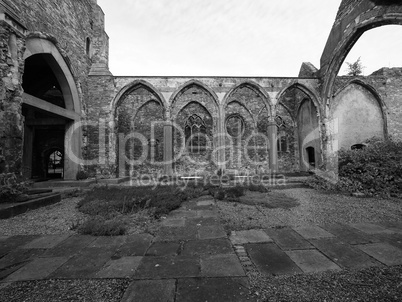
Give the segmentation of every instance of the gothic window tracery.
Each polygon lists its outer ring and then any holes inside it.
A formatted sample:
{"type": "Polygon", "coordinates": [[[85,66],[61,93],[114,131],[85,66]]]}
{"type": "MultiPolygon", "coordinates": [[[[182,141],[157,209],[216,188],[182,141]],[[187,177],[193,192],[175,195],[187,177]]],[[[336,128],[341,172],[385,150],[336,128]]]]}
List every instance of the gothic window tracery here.
{"type": "Polygon", "coordinates": [[[196,114],[192,114],[187,120],[185,126],[185,138],[187,149],[190,153],[201,153],[205,151],[207,143],[206,134],[206,126],[204,121],[201,117],[196,114]]]}

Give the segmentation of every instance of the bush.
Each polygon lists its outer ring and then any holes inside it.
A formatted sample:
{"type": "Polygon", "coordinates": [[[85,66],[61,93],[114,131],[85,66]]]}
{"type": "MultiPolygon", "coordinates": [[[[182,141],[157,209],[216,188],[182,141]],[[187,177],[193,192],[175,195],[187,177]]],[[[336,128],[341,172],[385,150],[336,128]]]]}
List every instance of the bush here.
{"type": "Polygon", "coordinates": [[[77,172],[76,176],[76,180],[83,180],[88,179],[89,176],[87,172],[82,170],[81,170],[77,172]]]}
{"type": "Polygon", "coordinates": [[[79,233],[83,235],[104,236],[113,236],[124,235],[126,231],[126,224],[123,220],[116,218],[111,220],[107,220],[100,216],[96,216],[90,218],[81,225],[77,229],[79,233]]]}
{"type": "Polygon", "coordinates": [[[79,202],[77,206],[81,212],[94,216],[98,215],[108,219],[112,218],[120,214],[128,214],[136,212],[141,209],[146,208],[155,208],[154,214],[156,218],[166,214],[180,207],[181,203],[189,199],[197,198],[204,189],[200,187],[189,186],[183,189],[173,186],[160,186],[156,188],[148,187],[104,187],[97,187],[92,190],[79,202]]]}
{"type": "Polygon", "coordinates": [[[402,196],[402,142],[390,139],[386,141],[381,141],[374,138],[368,141],[368,145],[364,149],[346,150],[341,150],[338,152],[339,182],[335,185],[331,184],[317,177],[310,181],[309,185],[319,189],[343,191],[348,192],[360,192],[370,196],[395,197],[402,196]]]}
{"type": "Polygon", "coordinates": [[[29,183],[18,179],[15,174],[2,174],[4,175],[0,175],[0,203],[3,202],[15,202],[19,196],[25,193],[28,189],[28,187],[29,183]]]}
{"type": "Polygon", "coordinates": [[[237,198],[243,196],[244,196],[244,187],[242,186],[237,186],[233,187],[230,187],[226,189],[226,197],[229,198],[237,198]]]}
{"type": "Polygon", "coordinates": [[[379,141],[372,138],[367,147],[357,150],[341,150],[339,153],[339,174],[340,180],[338,184],[338,188],[353,192],[359,191],[368,195],[396,196],[400,196],[402,192],[402,142],[398,142],[391,139],[384,141],[379,141]]]}

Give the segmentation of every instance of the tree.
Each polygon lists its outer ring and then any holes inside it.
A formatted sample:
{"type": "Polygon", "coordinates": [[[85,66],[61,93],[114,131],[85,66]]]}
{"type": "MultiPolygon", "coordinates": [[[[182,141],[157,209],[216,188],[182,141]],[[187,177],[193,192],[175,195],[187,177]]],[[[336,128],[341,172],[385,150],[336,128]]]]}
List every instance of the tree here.
{"type": "Polygon", "coordinates": [[[350,76],[355,76],[362,75],[363,73],[363,69],[365,68],[362,63],[361,60],[361,58],[359,57],[356,62],[352,63],[346,62],[347,66],[347,75],[350,76]]]}

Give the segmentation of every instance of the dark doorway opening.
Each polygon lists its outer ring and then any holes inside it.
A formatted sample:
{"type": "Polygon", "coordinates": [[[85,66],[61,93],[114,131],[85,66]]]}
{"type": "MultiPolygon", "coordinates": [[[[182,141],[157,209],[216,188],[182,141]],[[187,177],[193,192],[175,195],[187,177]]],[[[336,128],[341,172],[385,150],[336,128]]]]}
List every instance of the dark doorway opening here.
{"type": "Polygon", "coordinates": [[[312,147],[307,147],[306,150],[307,154],[308,162],[311,167],[315,167],[316,162],[315,159],[315,149],[312,147]]]}

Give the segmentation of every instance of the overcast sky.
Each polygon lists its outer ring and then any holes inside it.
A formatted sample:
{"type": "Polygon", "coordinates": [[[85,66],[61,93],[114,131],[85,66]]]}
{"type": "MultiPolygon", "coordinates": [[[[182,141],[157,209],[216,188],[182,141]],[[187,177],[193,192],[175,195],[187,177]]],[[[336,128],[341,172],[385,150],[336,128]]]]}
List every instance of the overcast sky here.
{"type": "MultiPolygon", "coordinates": [[[[297,76],[302,62],[310,62],[319,69],[320,58],[336,15],[341,0],[141,0],[97,0],[106,15],[106,31],[110,38],[110,71],[117,76],[266,76],[297,76]]],[[[355,62],[359,56],[365,67],[364,74],[367,75],[381,67],[402,66],[402,26],[386,26],[366,32],[352,50],[345,62],[355,62]]],[[[341,74],[345,72],[345,68],[341,67],[341,74]]]]}

